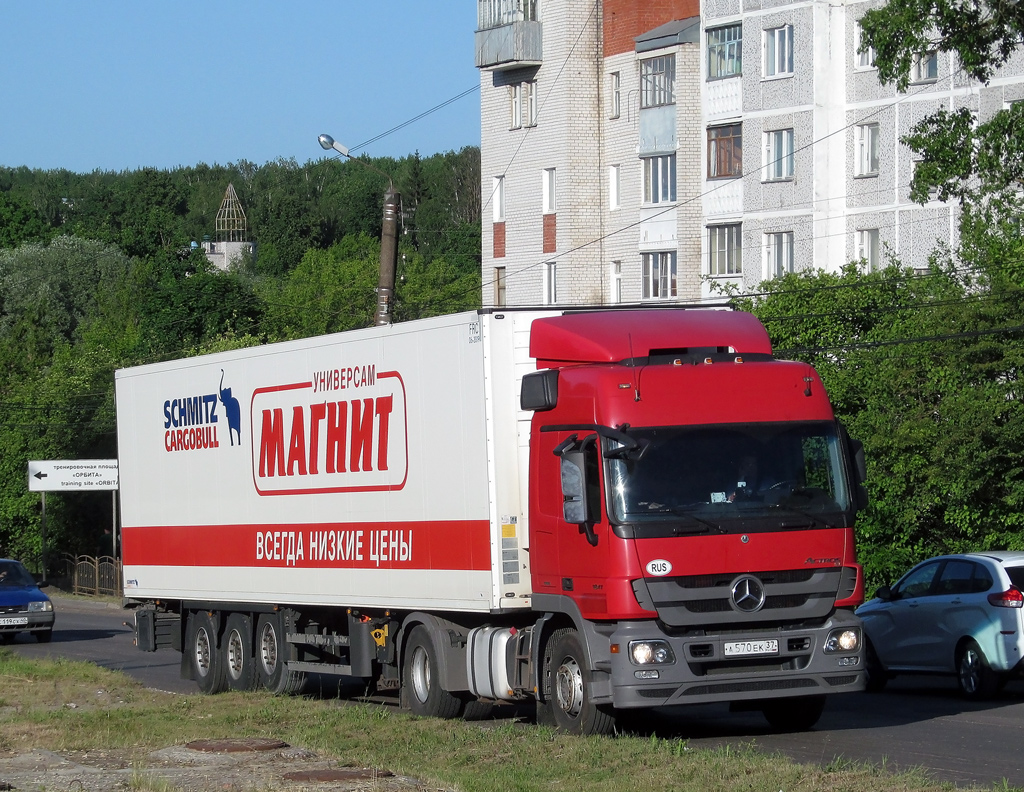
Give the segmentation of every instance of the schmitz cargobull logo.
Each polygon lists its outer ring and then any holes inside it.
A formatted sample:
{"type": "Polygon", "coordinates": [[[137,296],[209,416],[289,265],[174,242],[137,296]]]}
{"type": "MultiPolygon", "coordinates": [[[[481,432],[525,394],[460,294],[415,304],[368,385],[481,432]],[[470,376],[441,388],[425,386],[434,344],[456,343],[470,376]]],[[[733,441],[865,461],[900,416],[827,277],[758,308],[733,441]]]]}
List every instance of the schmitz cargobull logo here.
{"type": "Polygon", "coordinates": [[[347,492],[395,490],[404,488],[408,466],[406,395],[402,378],[397,371],[379,372],[371,365],[314,372],[309,381],[255,389],[251,403],[252,468],[255,486],[260,495],[283,495],[322,492],[347,492]]]}

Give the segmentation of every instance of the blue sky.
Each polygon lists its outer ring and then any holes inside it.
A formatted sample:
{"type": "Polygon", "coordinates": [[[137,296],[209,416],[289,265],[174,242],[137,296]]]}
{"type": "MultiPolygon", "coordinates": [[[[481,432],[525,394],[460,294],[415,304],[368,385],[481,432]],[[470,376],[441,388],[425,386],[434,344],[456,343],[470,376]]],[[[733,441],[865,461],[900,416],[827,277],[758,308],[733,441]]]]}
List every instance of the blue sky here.
{"type": "Polygon", "coordinates": [[[85,172],[250,161],[259,165],[282,156],[303,162],[325,156],[316,139],[322,132],[353,148],[465,92],[472,92],[422,119],[357,151],[372,156],[404,156],[418,149],[424,156],[480,143],[478,72],[473,63],[476,4],[472,0],[287,2],[225,0],[101,1],[0,0],[0,165],[85,172]]]}

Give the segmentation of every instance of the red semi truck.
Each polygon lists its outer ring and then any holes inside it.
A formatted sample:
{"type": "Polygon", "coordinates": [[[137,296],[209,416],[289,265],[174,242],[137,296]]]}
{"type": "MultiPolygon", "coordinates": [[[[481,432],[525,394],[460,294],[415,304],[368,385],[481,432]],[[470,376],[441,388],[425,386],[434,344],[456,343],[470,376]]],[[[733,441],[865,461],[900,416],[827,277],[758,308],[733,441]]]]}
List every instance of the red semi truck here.
{"type": "Polygon", "coordinates": [[[557,311],[492,309],[118,370],[116,380],[125,595],[135,603],[138,648],[172,647],[182,652],[182,672],[207,693],[261,686],[277,693],[296,690],[308,672],[363,678],[381,690],[400,690],[403,703],[417,715],[476,716],[495,703],[535,699],[539,720],[584,735],[609,731],[616,711],[715,701],[761,710],[775,727],[808,728],[818,720],[827,694],[864,689],[862,628],[852,609],[863,601],[862,572],[856,561],[853,523],[865,501],[863,451],[838,423],[817,373],[808,364],[775,360],[764,327],[749,313],[704,309],[557,311]]]}

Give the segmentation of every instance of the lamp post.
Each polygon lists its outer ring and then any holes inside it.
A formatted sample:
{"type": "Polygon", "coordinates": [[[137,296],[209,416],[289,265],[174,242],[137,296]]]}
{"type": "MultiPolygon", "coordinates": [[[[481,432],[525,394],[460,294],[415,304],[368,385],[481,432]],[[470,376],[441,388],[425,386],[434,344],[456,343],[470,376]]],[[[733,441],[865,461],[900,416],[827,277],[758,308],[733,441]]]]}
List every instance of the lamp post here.
{"type": "Polygon", "coordinates": [[[391,325],[397,264],[398,244],[398,215],[401,196],[395,192],[393,182],[390,176],[366,161],[352,157],[347,148],[333,139],[330,135],[322,134],[317,139],[323,149],[336,151],[343,156],[358,162],[388,178],[388,187],[384,196],[384,203],[381,242],[379,277],[377,292],[377,308],[375,316],[375,325],[391,325]]]}

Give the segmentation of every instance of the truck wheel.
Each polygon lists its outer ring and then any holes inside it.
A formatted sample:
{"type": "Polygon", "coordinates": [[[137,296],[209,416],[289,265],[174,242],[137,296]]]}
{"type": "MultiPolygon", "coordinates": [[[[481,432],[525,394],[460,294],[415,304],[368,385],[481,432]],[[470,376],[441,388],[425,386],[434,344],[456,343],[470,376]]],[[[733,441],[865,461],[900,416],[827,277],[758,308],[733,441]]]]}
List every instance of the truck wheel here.
{"type": "Polygon", "coordinates": [[[257,624],[255,664],[259,684],[274,694],[288,694],[296,692],[302,687],[305,677],[304,673],[287,670],[286,664],[290,648],[284,639],[283,626],[279,614],[260,614],[257,624]]]}
{"type": "Polygon", "coordinates": [[[537,706],[544,711],[538,713],[538,722],[551,724],[557,729],[574,734],[586,735],[607,734],[613,731],[615,720],[609,709],[594,704],[590,695],[591,677],[585,661],[586,655],[577,631],[570,628],[563,628],[555,631],[547,641],[543,669],[543,681],[545,692],[545,701],[537,706]]]}
{"type": "Polygon", "coordinates": [[[957,679],[961,691],[966,698],[973,700],[984,700],[992,697],[998,692],[1001,686],[1000,676],[992,669],[976,641],[970,640],[960,649],[957,659],[957,679]]]}
{"type": "Polygon", "coordinates": [[[222,641],[222,649],[228,689],[245,691],[254,689],[256,681],[254,664],[252,628],[251,619],[245,614],[233,613],[227,619],[225,632],[222,641]]]}
{"type": "Polygon", "coordinates": [[[809,730],[817,723],[825,707],[826,699],[824,695],[774,699],[763,704],[762,711],[769,724],[775,729],[788,732],[809,730]]]}
{"type": "Polygon", "coordinates": [[[190,619],[188,648],[193,675],[201,692],[211,694],[222,692],[226,687],[224,662],[218,649],[216,632],[213,626],[213,621],[207,612],[195,612],[190,619]]]}
{"type": "Polygon", "coordinates": [[[440,684],[438,665],[433,645],[426,627],[418,625],[411,631],[406,644],[403,674],[403,685],[405,693],[405,702],[412,713],[417,715],[450,719],[458,716],[463,708],[463,701],[442,688],[440,684]]]}

